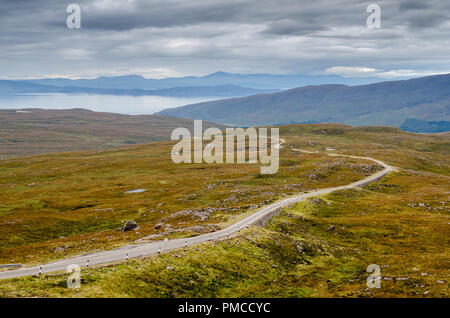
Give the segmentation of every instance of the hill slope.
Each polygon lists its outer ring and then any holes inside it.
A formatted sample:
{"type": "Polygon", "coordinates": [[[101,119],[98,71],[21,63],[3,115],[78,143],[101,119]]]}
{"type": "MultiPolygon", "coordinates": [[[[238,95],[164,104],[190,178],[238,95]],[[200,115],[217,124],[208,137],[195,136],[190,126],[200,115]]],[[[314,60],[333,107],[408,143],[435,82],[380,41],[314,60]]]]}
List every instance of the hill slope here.
{"type": "MultiPolygon", "coordinates": [[[[177,127],[186,127],[191,129],[193,125],[192,120],[173,118],[156,115],[143,115],[135,116],[96,112],[83,109],[57,110],[26,109],[22,110],[0,110],[0,157],[21,156],[65,151],[84,150],[100,150],[118,146],[147,143],[157,141],[169,140],[172,130],[177,127]]],[[[219,125],[204,123],[204,127],[223,127],[219,125]]]]}
{"type": "Polygon", "coordinates": [[[202,119],[216,122],[246,126],[257,125],[271,125],[283,123],[326,122],[336,122],[354,125],[380,125],[399,126],[408,118],[428,121],[433,120],[450,121],[450,74],[446,74],[401,81],[391,81],[359,86],[332,85],[308,86],[271,94],[264,94],[242,98],[238,98],[200,103],[161,111],[160,114],[184,118],[202,119]]]}
{"type": "Polygon", "coordinates": [[[342,157],[331,158],[324,154],[327,148],[335,148],[335,152],[377,158],[401,169],[360,190],[345,190],[306,201],[285,209],[264,227],[252,226],[228,240],[210,242],[144,259],[132,260],[119,265],[82,270],[82,287],[78,289],[67,288],[67,273],[1,280],[0,297],[406,297],[448,297],[450,238],[448,231],[450,199],[448,189],[450,170],[448,158],[450,151],[449,134],[431,135],[405,133],[396,128],[380,127],[353,127],[331,124],[280,126],[280,136],[287,142],[280,150],[280,171],[274,176],[260,177],[258,164],[216,164],[176,165],[170,159],[171,142],[165,142],[94,152],[80,152],[11,159],[0,161],[0,255],[0,263],[35,264],[91,251],[109,249],[131,243],[193,236],[213,231],[240,218],[256,208],[287,195],[349,183],[372,173],[376,166],[368,162],[342,157]],[[382,288],[367,289],[368,264],[381,265],[382,288]],[[136,220],[140,229],[126,232],[116,231],[127,220],[136,220]],[[291,151],[292,147],[319,152],[310,154],[291,151]],[[146,192],[130,194],[125,191],[141,188],[146,192]]]}

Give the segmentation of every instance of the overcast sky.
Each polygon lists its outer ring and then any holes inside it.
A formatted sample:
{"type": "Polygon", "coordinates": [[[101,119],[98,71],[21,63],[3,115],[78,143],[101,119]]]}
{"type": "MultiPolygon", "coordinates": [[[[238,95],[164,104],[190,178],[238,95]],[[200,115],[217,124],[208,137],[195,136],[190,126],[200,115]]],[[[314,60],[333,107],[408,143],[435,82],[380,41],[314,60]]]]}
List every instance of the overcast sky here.
{"type": "Polygon", "coordinates": [[[152,78],[192,75],[202,75],[218,71],[253,73],[339,74],[345,76],[375,76],[383,78],[396,78],[402,75],[421,75],[450,72],[450,0],[390,0],[368,1],[345,0],[143,0],[0,0],[0,78],[73,77],[71,78],[137,74],[152,78]],[[366,8],[371,2],[381,6],[381,29],[369,29],[366,24],[367,16],[366,8]],[[71,3],[79,3],[82,12],[80,29],[68,29],[66,8],[71,3]]]}

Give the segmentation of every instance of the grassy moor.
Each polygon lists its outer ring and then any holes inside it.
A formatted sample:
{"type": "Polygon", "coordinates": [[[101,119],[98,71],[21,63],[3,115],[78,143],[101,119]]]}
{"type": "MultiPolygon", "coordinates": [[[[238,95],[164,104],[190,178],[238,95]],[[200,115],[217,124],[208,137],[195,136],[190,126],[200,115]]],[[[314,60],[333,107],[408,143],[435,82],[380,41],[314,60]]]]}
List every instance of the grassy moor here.
{"type": "Polygon", "coordinates": [[[263,227],[253,226],[228,240],[215,241],[140,259],[83,270],[81,290],[71,290],[65,287],[67,273],[54,274],[1,281],[0,295],[7,297],[274,297],[402,297],[449,297],[448,283],[450,273],[449,160],[450,144],[448,134],[422,135],[403,132],[397,128],[375,127],[354,127],[330,124],[280,126],[280,137],[286,141],[280,151],[280,171],[273,176],[259,175],[259,166],[250,164],[215,164],[175,165],[169,159],[172,142],[160,142],[96,152],[91,151],[64,153],[2,160],[0,166],[1,199],[0,212],[1,262],[33,264],[89,251],[108,249],[132,243],[192,236],[220,229],[267,204],[289,195],[354,182],[381,168],[365,160],[326,156],[327,152],[373,157],[397,167],[397,171],[361,189],[344,190],[307,200],[286,208],[263,227]],[[366,284],[368,264],[380,264],[382,289],[368,289],[366,284]],[[128,220],[136,221],[140,228],[127,232],[117,231],[128,220]],[[295,148],[319,152],[310,154],[297,152],[295,148]],[[126,193],[137,189],[146,190],[139,193],[126,193]]]}

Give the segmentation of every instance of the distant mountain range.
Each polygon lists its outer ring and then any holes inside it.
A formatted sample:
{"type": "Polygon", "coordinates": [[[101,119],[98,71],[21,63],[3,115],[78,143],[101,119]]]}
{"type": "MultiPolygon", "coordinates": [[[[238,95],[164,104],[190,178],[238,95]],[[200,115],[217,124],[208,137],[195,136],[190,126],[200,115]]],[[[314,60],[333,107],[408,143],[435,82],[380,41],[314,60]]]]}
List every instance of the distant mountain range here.
{"type": "Polygon", "coordinates": [[[202,97],[206,96],[217,97],[234,97],[247,96],[264,93],[270,93],[280,91],[277,89],[262,89],[248,88],[235,85],[203,86],[195,86],[175,87],[153,90],[135,89],[99,88],[75,86],[61,86],[40,84],[27,81],[18,81],[0,80],[0,95],[20,94],[39,93],[65,93],[69,94],[74,93],[102,94],[115,95],[149,96],[149,95],[158,96],[187,97],[202,97]]]}
{"type": "Polygon", "coordinates": [[[140,76],[134,75],[111,77],[101,77],[93,79],[80,79],[74,80],[61,78],[25,80],[24,82],[35,84],[57,86],[73,86],[95,88],[136,89],[150,90],[190,86],[213,86],[232,85],[260,89],[286,89],[309,85],[335,84],[358,85],[372,83],[380,81],[380,79],[374,78],[345,78],[335,75],[287,75],[265,74],[241,74],[222,72],[218,72],[203,76],[198,77],[194,76],[174,78],[154,79],[148,79],[140,76]]]}
{"type": "Polygon", "coordinates": [[[223,72],[218,72],[203,76],[194,76],[174,78],[154,79],[149,79],[136,75],[109,77],[100,77],[93,79],[69,79],[63,78],[20,80],[0,80],[0,95],[42,93],[64,93],[69,94],[76,93],[145,96],[196,97],[220,97],[225,98],[249,96],[258,94],[278,92],[282,90],[306,85],[337,84],[355,85],[375,82],[379,80],[375,78],[345,78],[335,75],[320,75],[316,76],[306,75],[245,74],[239,74],[223,72]]]}
{"type": "Polygon", "coordinates": [[[207,102],[164,110],[160,114],[184,118],[199,119],[238,126],[273,125],[288,123],[304,123],[333,122],[359,126],[368,125],[396,126],[409,131],[424,132],[448,131],[450,96],[450,74],[431,76],[407,80],[379,82],[374,78],[344,78],[334,75],[312,76],[300,75],[238,74],[218,72],[206,76],[157,79],[147,79],[137,75],[74,80],[60,78],[12,81],[8,80],[0,80],[0,95],[40,93],[79,93],[140,96],[148,95],[180,97],[220,97],[229,99],[207,102]],[[297,87],[288,90],[279,90],[292,87],[297,87]]]}
{"type": "Polygon", "coordinates": [[[445,125],[450,119],[450,74],[445,74],[398,81],[390,81],[358,86],[334,85],[307,86],[270,94],[263,94],[252,96],[207,102],[163,110],[158,114],[184,118],[201,119],[213,122],[243,126],[270,125],[293,122],[302,123],[320,122],[341,123],[358,126],[375,125],[400,127],[406,121],[407,127],[411,131],[411,119],[421,120],[423,129],[418,131],[427,131],[429,127],[449,127],[445,125]],[[427,121],[439,121],[439,124],[427,125],[427,121]]]}

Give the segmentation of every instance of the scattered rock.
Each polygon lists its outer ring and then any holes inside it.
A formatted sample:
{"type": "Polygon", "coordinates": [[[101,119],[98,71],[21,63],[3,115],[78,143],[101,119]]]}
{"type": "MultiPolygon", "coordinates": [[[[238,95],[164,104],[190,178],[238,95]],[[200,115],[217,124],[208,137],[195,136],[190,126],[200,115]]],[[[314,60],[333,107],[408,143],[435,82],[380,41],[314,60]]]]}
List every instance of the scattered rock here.
{"type": "Polygon", "coordinates": [[[214,208],[204,208],[206,209],[198,210],[194,210],[190,209],[177,212],[170,215],[169,218],[174,218],[182,216],[187,216],[189,215],[196,219],[199,219],[200,221],[204,221],[208,219],[209,215],[217,211],[221,210],[222,209],[214,208]]]}
{"type": "Polygon", "coordinates": [[[437,280],[436,283],[443,284],[445,283],[445,281],[439,280],[437,280]]]}
{"type": "Polygon", "coordinates": [[[154,228],[157,230],[163,228],[163,224],[161,223],[157,223],[159,224],[156,224],[154,228]]]}
{"type": "Polygon", "coordinates": [[[316,205],[320,205],[324,203],[325,201],[319,198],[312,198],[309,200],[312,204],[316,205]]]}
{"type": "Polygon", "coordinates": [[[133,230],[137,228],[138,227],[136,222],[132,221],[127,221],[123,229],[124,232],[133,230]]]}
{"type": "Polygon", "coordinates": [[[197,233],[201,233],[201,234],[205,233],[209,233],[214,232],[220,229],[217,225],[209,224],[203,226],[201,225],[195,225],[190,227],[182,228],[179,230],[186,231],[191,231],[197,233]]]}
{"type": "Polygon", "coordinates": [[[315,180],[319,179],[319,176],[316,174],[306,174],[307,178],[308,176],[310,180],[315,180]]]}
{"type": "Polygon", "coordinates": [[[167,265],[166,270],[174,271],[174,267],[170,266],[168,266],[167,265]]]}
{"type": "Polygon", "coordinates": [[[301,243],[297,243],[295,247],[296,247],[297,252],[302,253],[304,250],[303,244],[301,243]]]}
{"type": "Polygon", "coordinates": [[[335,229],[335,225],[331,225],[327,230],[328,231],[334,231],[335,229]]]}

